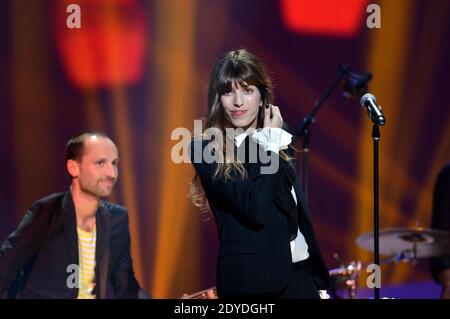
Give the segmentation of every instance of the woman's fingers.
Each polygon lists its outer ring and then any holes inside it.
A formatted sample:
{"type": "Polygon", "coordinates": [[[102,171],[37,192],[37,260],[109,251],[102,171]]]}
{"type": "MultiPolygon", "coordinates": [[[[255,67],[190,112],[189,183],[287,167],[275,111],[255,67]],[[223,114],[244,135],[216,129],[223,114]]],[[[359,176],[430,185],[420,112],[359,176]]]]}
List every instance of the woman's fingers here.
{"type": "Polygon", "coordinates": [[[270,127],[271,115],[271,106],[269,105],[265,105],[264,108],[264,127],[270,127]]]}
{"type": "Polygon", "coordinates": [[[264,123],[264,127],[270,127],[281,128],[282,126],[283,121],[279,107],[269,104],[270,105],[266,105],[264,110],[265,114],[264,123]]]}

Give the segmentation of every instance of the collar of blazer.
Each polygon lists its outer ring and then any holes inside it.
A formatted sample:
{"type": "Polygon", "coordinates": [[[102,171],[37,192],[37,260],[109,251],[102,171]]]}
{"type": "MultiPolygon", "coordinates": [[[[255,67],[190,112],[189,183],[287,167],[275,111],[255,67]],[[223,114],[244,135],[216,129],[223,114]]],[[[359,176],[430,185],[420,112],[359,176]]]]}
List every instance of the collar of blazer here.
{"type": "MultiPolygon", "coordinates": [[[[107,279],[108,274],[109,258],[110,248],[109,250],[110,234],[110,212],[101,200],[96,215],[96,225],[97,229],[96,248],[96,265],[95,269],[99,295],[98,298],[102,299],[106,297],[107,279]]],[[[73,264],[78,264],[79,260],[78,249],[78,240],[76,226],[76,217],[74,203],[70,191],[68,191],[63,198],[61,207],[64,227],[68,251],[70,256],[70,262],[73,264]]]]}

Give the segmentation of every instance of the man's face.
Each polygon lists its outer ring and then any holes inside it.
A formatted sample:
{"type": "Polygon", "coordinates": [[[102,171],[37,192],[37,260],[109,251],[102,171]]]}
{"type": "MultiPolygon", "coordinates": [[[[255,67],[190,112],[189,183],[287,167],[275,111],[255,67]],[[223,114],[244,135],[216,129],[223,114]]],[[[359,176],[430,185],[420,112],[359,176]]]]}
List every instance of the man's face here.
{"type": "Polygon", "coordinates": [[[96,136],[90,136],[85,139],[83,154],[81,160],[77,161],[78,170],[78,174],[77,178],[81,191],[99,198],[109,196],[118,177],[118,150],[112,141],[108,138],[96,136]]]}

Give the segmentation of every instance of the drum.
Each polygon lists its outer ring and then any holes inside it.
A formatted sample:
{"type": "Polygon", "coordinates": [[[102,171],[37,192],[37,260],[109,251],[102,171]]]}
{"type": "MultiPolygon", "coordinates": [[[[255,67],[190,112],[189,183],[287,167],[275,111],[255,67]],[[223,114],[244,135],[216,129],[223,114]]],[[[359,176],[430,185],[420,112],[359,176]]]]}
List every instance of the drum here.
{"type": "Polygon", "coordinates": [[[190,294],[185,294],[180,298],[183,299],[218,299],[216,287],[212,287],[207,289],[188,295],[190,294]]]}
{"type": "Polygon", "coordinates": [[[337,268],[329,270],[329,272],[331,279],[330,290],[330,294],[333,299],[356,299],[357,283],[359,277],[362,266],[361,261],[353,261],[349,263],[343,264],[337,268]]]}

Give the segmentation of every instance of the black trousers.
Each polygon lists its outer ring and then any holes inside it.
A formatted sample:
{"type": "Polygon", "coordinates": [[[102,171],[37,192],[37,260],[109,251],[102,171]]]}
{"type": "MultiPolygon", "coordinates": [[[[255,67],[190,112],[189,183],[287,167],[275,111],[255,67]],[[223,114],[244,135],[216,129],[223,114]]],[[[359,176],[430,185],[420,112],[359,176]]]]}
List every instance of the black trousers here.
{"type": "Polygon", "coordinates": [[[218,298],[225,299],[320,299],[319,291],[313,279],[312,268],[309,259],[296,263],[292,263],[292,271],[286,287],[282,291],[262,293],[256,293],[233,295],[222,295],[218,298]]]}

